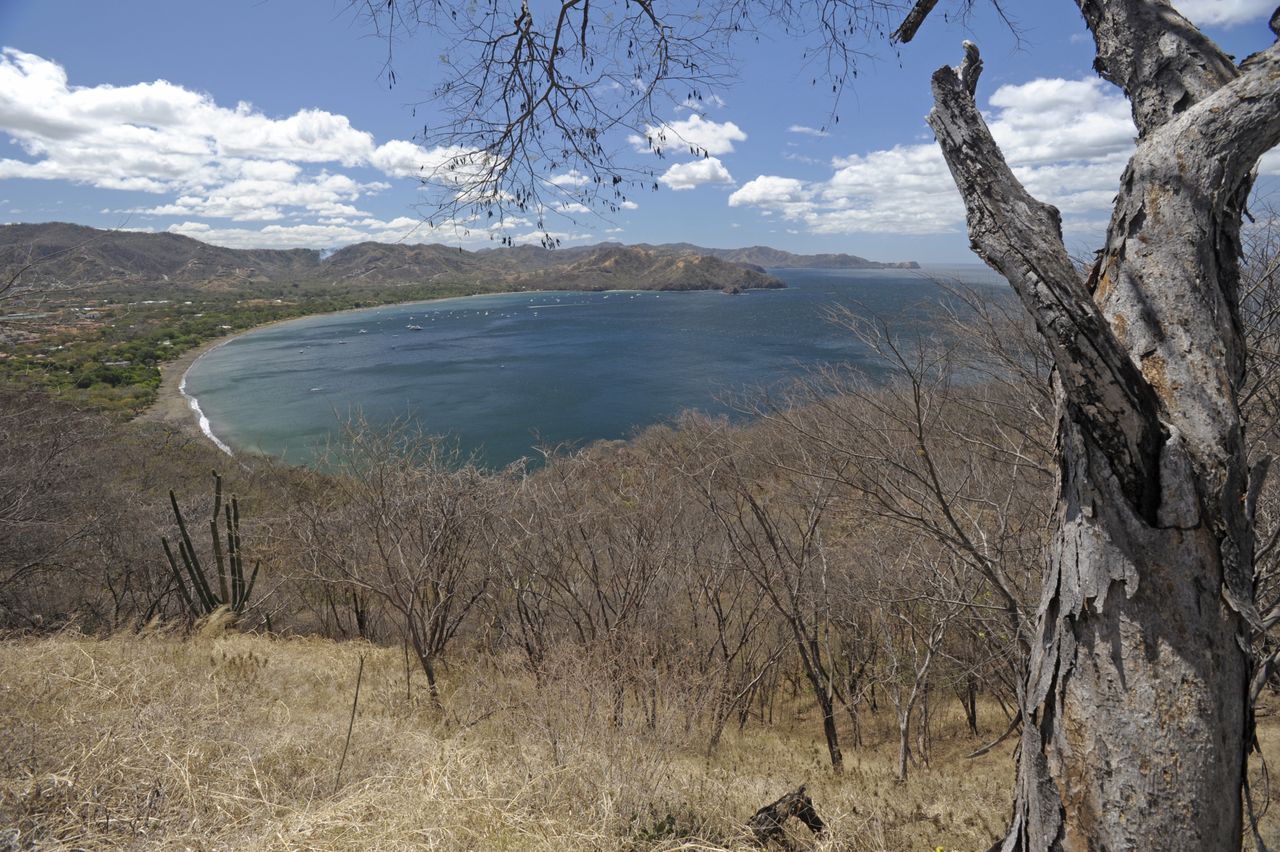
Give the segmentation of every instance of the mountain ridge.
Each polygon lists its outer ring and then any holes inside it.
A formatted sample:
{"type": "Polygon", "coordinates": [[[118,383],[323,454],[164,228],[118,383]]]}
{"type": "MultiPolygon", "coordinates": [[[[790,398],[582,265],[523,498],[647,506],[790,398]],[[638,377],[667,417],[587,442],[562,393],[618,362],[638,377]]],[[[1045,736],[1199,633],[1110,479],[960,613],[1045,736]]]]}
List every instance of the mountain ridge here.
{"type": "Polygon", "coordinates": [[[0,225],[0,269],[15,270],[31,264],[25,273],[27,282],[132,290],[142,288],[247,293],[265,285],[323,287],[391,287],[439,283],[521,290],[552,289],[641,289],[660,290],[723,289],[730,292],[786,286],[764,269],[804,267],[849,269],[916,268],[915,262],[881,263],[850,255],[801,255],[761,246],[733,249],[711,249],[687,243],[626,245],[612,242],[547,250],[527,245],[470,251],[438,244],[354,243],[328,254],[312,249],[230,249],[174,233],[102,230],[74,224],[52,223],[0,225]]]}

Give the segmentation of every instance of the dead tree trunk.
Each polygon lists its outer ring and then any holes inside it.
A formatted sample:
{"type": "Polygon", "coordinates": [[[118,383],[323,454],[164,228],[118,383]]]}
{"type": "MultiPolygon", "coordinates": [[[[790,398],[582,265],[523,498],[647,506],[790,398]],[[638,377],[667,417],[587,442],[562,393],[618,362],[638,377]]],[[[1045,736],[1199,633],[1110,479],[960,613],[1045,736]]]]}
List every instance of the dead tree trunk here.
{"type": "Polygon", "coordinates": [[[966,676],[963,686],[958,694],[964,711],[967,726],[971,735],[976,736],[980,734],[978,723],[977,692],[977,678],[971,673],[966,676]]]}
{"type": "Polygon", "coordinates": [[[1076,272],[1062,242],[1059,211],[1030,197],[1008,168],[974,102],[980,59],[968,42],[964,64],[934,73],[931,124],[966,204],[972,247],[1013,285],[1055,354],[1060,470],[1055,531],[1022,706],[1025,719],[1013,822],[1003,849],[1239,849],[1242,825],[1241,790],[1251,723],[1246,696],[1250,664],[1244,648],[1254,612],[1249,480],[1237,394],[1245,366],[1237,293],[1240,218],[1257,159],[1280,140],[1280,47],[1274,45],[1237,66],[1163,0],[1077,0],[1097,44],[1096,70],[1127,92],[1141,137],[1123,177],[1105,246],[1086,281],[1076,272]]]}

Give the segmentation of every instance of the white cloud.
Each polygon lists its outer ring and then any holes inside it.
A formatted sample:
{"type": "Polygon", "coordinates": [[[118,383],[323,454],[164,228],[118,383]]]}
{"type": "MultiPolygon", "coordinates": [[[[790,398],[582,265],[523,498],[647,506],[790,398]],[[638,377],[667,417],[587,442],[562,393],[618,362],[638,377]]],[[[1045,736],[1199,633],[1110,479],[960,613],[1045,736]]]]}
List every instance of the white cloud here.
{"type": "Polygon", "coordinates": [[[1280,176],[1280,148],[1275,148],[1270,151],[1261,158],[1259,164],[1259,172],[1264,175],[1271,176],[1280,176]]]}
{"type": "Polygon", "coordinates": [[[717,157],[708,157],[703,159],[672,165],[658,180],[672,190],[689,190],[705,184],[733,185],[734,181],[730,173],[717,157]]]}
{"type": "MultiPolygon", "coordinates": [[[[1066,228],[1077,227],[1072,219],[1096,221],[1101,211],[1108,211],[1136,135],[1124,96],[1098,80],[1037,79],[1024,84],[1002,86],[990,96],[987,120],[1011,167],[1033,195],[1060,207],[1067,219],[1066,228]]],[[[811,182],[766,175],[749,182],[729,197],[731,206],[750,206],[806,225],[810,232],[835,234],[875,232],[913,234],[956,232],[964,228],[964,208],[936,143],[905,145],[832,160],[833,173],[827,180],[811,182]]]]}
{"type": "Polygon", "coordinates": [[[1181,13],[1198,26],[1232,26],[1268,16],[1275,8],[1275,0],[1174,0],[1173,4],[1181,13]]]}
{"type": "Polygon", "coordinates": [[[677,106],[677,110],[684,109],[700,113],[704,113],[711,108],[723,108],[727,103],[718,95],[714,94],[710,94],[701,98],[688,97],[682,103],[677,106]]]}
{"type": "Polygon", "coordinates": [[[194,216],[231,219],[239,221],[276,220],[284,217],[283,209],[300,208],[317,215],[334,216],[360,216],[367,215],[345,202],[354,201],[362,196],[388,188],[386,183],[360,183],[345,175],[322,173],[317,176],[299,180],[245,179],[230,181],[204,194],[183,195],[172,203],[131,211],[158,216],[194,216]]]}
{"type": "Polygon", "coordinates": [[[934,233],[954,230],[955,221],[963,222],[963,208],[942,156],[936,145],[911,145],[835,160],[837,170],[822,188],[821,195],[826,207],[810,216],[810,228],[819,233],[843,233],[863,231],[905,233],[934,233]]]}
{"type": "Polygon", "coordinates": [[[252,228],[218,227],[205,223],[188,221],[175,224],[166,228],[169,232],[182,234],[208,243],[234,248],[329,248],[369,240],[392,243],[401,241],[426,242],[421,233],[427,227],[419,219],[408,217],[402,217],[388,221],[366,220],[359,228],[353,225],[323,224],[268,225],[260,229],[252,228]]]}
{"type": "Polygon", "coordinates": [[[161,80],[124,86],[72,86],[62,65],[36,55],[8,48],[0,52],[0,128],[20,146],[26,157],[0,159],[0,178],[62,180],[107,189],[137,191],[172,196],[167,202],[130,212],[161,216],[193,216],[248,221],[270,221],[301,215],[332,217],[365,216],[353,204],[360,198],[389,188],[389,183],[356,179],[333,171],[333,167],[368,167],[389,176],[428,179],[447,169],[464,152],[459,149],[427,148],[399,139],[376,145],[372,134],[354,128],[346,116],[308,108],[282,118],[269,117],[243,101],[232,108],[217,105],[210,96],[161,80]]]}
{"type": "Polygon", "coordinates": [[[788,151],[783,151],[781,155],[783,159],[791,161],[799,162],[811,165],[823,165],[824,161],[817,158],[788,151]]]}
{"type": "MultiPolygon", "coordinates": [[[[505,223],[471,227],[464,223],[452,221],[437,223],[433,226],[413,217],[400,217],[388,220],[367,217],[359,220],[325,219],[313,223],[271,224],[261,228],[221,227],[202,222],[186,221],[170,225],[166,231],[182,234],[208,243],[234,248],[306,248],[325,249],[366,241],[390,243],[404,242],[409,244],[430,243],[464,244],[479,247],[490,246],[499,235],[508,235],[518,244],[537,244],[543,237],[544,231],[531,228],[531,223],[524,219],[509,219],[505,223]]],[[[552,232],[564,242],[581,240],[591,235],[552,232]]]]}
{"type": "Polygon", "coordinates": [[[1087,159],[1132,150],[1136,131],[1133,126],[1128,101],[1112,86],[1096,77],[1083,80],[1039,79],[1020,85],[1004,85],[995,90],[988,102],[998,110],[991,124],[992,134],[1010,162],[1027,165],[1077,159],[1087,159]]]}
{"type": "Polygon", "coordinates": [[[628,140],[640,153],[651,150],[665,152],[687,149],[700,155],[704,152],[716,156],[734,152],[734,142],[746,141],[748,135],[732,122],[718,122],[706,119],[696,113],[683,119],[656,126],[646,126],[646,137],[632,134],[628,140]]]}
{"type": "Polygon", "coordinates": [[[828,132],[824,130],[803,125],[793,124],[787,128],[787,132],[818,137],[825,137],[830,136],[828,132]]]}
{"type": "Polygon", "coordinates": [[[729,196],[728,203],[730,207],[745,206],[755,206],[773,210],[781,210],[793,216],[811,210],[813,206],[810,201],[815,191],[798,179],[774,176],[759,176],[741,187],[729,196]]]}
{"type": "Polygon", "coordinates": [[[564,188],[581,188],[586,186],[591,181],[588,177],[575,169],[570,169],[569,171],[551,176],[547,181],[552,185],[564,188]]]}

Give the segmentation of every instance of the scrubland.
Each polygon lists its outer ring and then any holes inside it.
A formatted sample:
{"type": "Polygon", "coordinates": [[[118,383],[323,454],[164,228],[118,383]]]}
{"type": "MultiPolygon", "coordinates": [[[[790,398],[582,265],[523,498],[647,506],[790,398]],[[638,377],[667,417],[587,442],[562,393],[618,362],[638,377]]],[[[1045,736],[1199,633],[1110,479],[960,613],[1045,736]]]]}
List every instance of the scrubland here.
{"type": "Polygon", "coordinates": [[[106,848],[383,849],[694,849],[743,848],[748,838],[744,825],[755,809],[804,782],[829,828],[818,849],[978,849],[998,833],[1009,803],[1012,765],[1009,746],[970,761],[962,755],[982,743],[966,734],[962,714],[940,711],[931,763],[902,786],[894,781],[895,732],[873,723],[864,731],[865,745],[848,753],[843,775],[834,775],[807,719],[813,708],[802,696],[789,700],[772,725],[729,732],[712,755],[677,712],[661,712],[654,728],[637,713],[615,727],[607,686],[572,660],[561,661],[555,681],[540,689],[516,661],[484,660],[450,666],[443,678],[449,696],[443,709],[433,708],[417,671],[408,683],[400,650],[314,638],[275,638],[227,632],[216,620],[188,638],[160,630],[98,639],[72,634],[0,643],[0,711],[7,745],[0,757],[0,819],[19,846],[106,848]],[[360,657],[366,660],[347,759],[338,778],[360,657]]]}
{"type": "MultiPolygon", "coordinates": [[[[496,659],[451,667],[445,677],[451,696],[443,711],[432,707],[417,672],[406,687],[404,659],[398,650],[315,638],[275,638],[229,632],[216,620],[188,638],[160,631],[98,639],[72,634],[0,643],[0,711],[6,744],[0,756],[0,819],[12,848],[371,849],[748,849],[745,822],[757,807],[804,782],[829,829],[813,848],[863,850],[982,850],[1001,830],[1009,806],[1013,767],[1010,744],[971,760],[964,755],[981,743],[967,732],[961,713],[940,708],[931,762],[902,785],[894,781],[895,734],[887,719],[868,726],[841,775],[833,774],[806,718],[813,710],[802,698],[790,701],[774,726],[729,733],[711,756],[675,714],[662,714],[653,730],[637,716],[615,728],[603,686],[568,660],[555,684],[540,689],[516,666],[496,659]],[[364,670],[349,750],[338,777],[361,656],[364,670]]],[[[1273,761],[1280,752],[1280,726],[1268,715],[1259,726],[1264,754],[1273,761]]],[[[1263,820],[1264,837],[1280,838],[1280,810],[1273,808],[1263,820]]],[[[811,841],[792,830],[798,847],[811,841]]]]}
{"type": "MultiPolygon", "coordinates": [[[[957,294],[953,344],[902,342],[882,324],[849,323],[893,370],[887,381],[827,370],[780,397],[744,402],[745,424],[690,415],[619,443],[548,453],[539,463],[483,471],[406,422],[381,430],[358,420],[317,470],[292,469],[262,459],[226,457],[163,424],[119,424],[30,391],[0,393],[0,631],[0,848],[262,849],[734,849],[751,845],[747,822],[757,809],[804,784],[828,829],[817,840],[794,831],[795,845],[854,850],[983,850],[1001,833],[1011,810],[1017,702],[1034,633],[1055,489],[1054,406],[1047,355],[1014,307],[957,294]],[[227,499],[210,485],[213,465],[222,466],[227,499]],[[246,559],[226,577],[220,566],[233,551],[246,559]]],[[[1280,479],[1272,476],[1257,495],[1255,578],[1261,611],[1280,610],[1280,479]]],[[[1280,816],[1262,758],[1280,753],[1280,729],[1268,711],[1280,682],[1264,679],[1250,789],[1263,838],[1280,839],[1280,816]]],[[[1250,457],[1274,455],[1278,424],[1267,372],[1254,369],[1250,457]]],[[[1273,633],[1249,635],[1257,660],[1274,654],[1273,633]]]]}

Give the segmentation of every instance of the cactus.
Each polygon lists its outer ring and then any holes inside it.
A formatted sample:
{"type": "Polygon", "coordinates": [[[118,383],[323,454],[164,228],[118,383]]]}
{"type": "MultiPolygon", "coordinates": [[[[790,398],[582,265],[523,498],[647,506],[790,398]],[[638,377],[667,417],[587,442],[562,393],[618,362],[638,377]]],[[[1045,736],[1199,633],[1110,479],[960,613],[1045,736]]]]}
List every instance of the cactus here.
{"type": "Polygon", "coordinates": [[[182,565],[181,569],[167,537],[162,537],[162,544],[180,594],[189,613],[196,617],[207,616],[223,606],[238,615],[244,612],[252,593],[260,565],[257,561],[246,583],[239,526],[240,517],[237,497],[233,495],[228,503],[222,502],[222,477],[214,470],[214,506],[209,522],[209,530],[217,576],[217,589],[212,586],[206,569],[196,552],[183,515],[173,490],[169,492],[172,509],[179,531],[178,552],[182,565]],[[220,531],[220,520],[225,521],[225,553],[223,547],[223,535],[220,531]]]}

